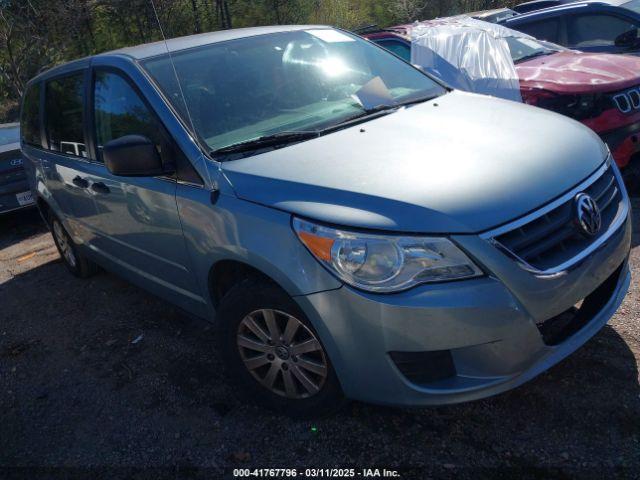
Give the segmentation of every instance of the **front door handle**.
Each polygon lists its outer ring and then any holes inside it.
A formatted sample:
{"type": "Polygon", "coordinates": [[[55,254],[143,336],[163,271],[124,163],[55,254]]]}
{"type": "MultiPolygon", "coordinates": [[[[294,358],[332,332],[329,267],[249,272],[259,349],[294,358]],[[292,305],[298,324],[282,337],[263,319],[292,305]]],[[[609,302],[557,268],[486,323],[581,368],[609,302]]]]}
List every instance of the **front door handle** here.
{"type": "Polygon", "coordinates": [[[91,188],[94,192],[103,194],[107,194],[111,191],[110,190],[105,184],[101,182],[97,182],[92,184],[91,188]]]}
{"type": "Polygon", "coordinates": [[[75,176],[77,177],[73,178],[72,183],[76,186],[84,189],[88,187],[89,186],[89,182],[85,179],[84,179],[79,176],[75,176]]]}

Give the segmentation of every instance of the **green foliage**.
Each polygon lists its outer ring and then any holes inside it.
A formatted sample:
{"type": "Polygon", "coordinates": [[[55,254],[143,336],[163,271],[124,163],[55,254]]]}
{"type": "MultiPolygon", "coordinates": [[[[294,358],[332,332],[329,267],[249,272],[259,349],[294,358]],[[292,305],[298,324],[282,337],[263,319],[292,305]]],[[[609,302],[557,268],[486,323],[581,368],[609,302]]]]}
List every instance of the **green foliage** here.
{"type": "Polygon", "coordinates": [[[512,1],[484,0],[205,0],[152,0],[124,0],[0,0],[0,121],[13,120],[17,111],[16,105],[28,80],[40,72],[57,64],[77,58],[122,47],[160,40],[162,35],[156,16],[156,12],[167,38],[221,29],[274,24],[325,24],[350,29],[369,24],[389,25],[489,8],[516,3],[512,1]]]}

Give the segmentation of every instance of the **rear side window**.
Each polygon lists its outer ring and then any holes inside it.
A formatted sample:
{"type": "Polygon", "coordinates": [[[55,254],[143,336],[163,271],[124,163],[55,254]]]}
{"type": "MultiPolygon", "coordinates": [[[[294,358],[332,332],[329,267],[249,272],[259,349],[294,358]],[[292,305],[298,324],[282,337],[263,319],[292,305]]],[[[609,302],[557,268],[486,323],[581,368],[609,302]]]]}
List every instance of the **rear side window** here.
{"type": "Polygon", "coordinates": [[[551,18],[551,19],[520,25],[516,24],[515,29],[539,39],[557,43],[559,42],[559,34],[560,18],[551,18]]]}
{"type": "Polygon", "coordinates": [[[25,94],[23,102],[21,121],[21,131],[22,141],[26,144],[38,147],[42,147],[41,139],[40,118],[40,83],[30,86],[25,94]]]}
{"type": "Polygon", "coordinates": [[[632,30],[638,30],[638,26],[632,22],[616,16],[597,14],[583,15],[573,16],[568,18],[568,46],[577,48],[602,45],[613,46],[617,37],[632,30]]]}
{"type": "Polygon", "coordinates": [[[106,71],[97,71],[95,79],[94,104],[97,148],[100,152],[105,144],[112,140],[128,135],[142,135],[148,138],[162,151],[163,138],[161,134],[161,126],[144,102],[128,82],[118,74],[106,71]]]}
{"type": "Polygon", "coordinates": [[[45,101],[45,109],[46,129],[49,149],[58,152],[71,155],[85,157],[87,156],[84,136],[83,121],[84,73],[78,73],[46,82],[45,101]]]}
{"type": "Polygon", "coordinates": [[[408,62],[412,61],[411,60],[411,47],[405,43],[395,40],[386,40],[383,39],[375,41],[376,43],[408,62]]]}

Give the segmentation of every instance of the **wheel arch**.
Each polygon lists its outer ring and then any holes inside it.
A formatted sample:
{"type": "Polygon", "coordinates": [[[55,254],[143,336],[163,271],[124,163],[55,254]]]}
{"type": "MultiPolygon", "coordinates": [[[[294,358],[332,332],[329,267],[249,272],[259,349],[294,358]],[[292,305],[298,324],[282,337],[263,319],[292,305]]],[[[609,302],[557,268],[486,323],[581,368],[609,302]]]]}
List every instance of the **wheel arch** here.
{"type": "Polygon", "coordinates": [[[209,293],[213,306],[217,310],[221,300],[228,291],[236,285],[249,278],[256,278],[275,285],[289,295],[292,294],[272,277],[260,269],[245,262],[237,259],[227,258],[218,261],[210,268],[208,278],[208,285],[209,293]]]}

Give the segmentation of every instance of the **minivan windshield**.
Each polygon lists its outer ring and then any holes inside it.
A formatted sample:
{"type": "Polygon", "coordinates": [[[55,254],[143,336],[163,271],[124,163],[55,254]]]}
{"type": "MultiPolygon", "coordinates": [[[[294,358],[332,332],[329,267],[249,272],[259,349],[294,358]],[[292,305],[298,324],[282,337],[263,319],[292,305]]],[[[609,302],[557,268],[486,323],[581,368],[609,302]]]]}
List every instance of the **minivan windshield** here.
{"type": "Polygon", "coordinates": [[[0,127],[0,146],[3,145],[19,142],[19,128],[20,127],[16,126],[0,127]]]}
{"type": "Polygon", "coordinates": [[[321,131],[336,126],[366,111],[367,107],[358,95],[363,86],[376,85],[376,94],[394,104],[410,103],[442,95],[447,90],[426,75],[392,55],[364,40],[341,31],[326,28],[281,32],[210,44],[149,59],[143,62],[144,67],[156,82],[187,125],[193,125],[196,134],[212,152],[255,139],[293,132],[321,131]],[[180,89],[176,80],[176,72],[180,82],[180,89]],[[170,59],[175,63],[175,74],[170,59]]]}

